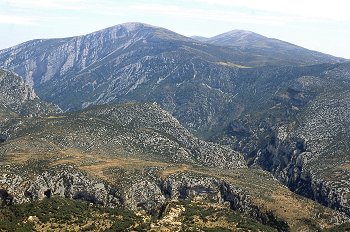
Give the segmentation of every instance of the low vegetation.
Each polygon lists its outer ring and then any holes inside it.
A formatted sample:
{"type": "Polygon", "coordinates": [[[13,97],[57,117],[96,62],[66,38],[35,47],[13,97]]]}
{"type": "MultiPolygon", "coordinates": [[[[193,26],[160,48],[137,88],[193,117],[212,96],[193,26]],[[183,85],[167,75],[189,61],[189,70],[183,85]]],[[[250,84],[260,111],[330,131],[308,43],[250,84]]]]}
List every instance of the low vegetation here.
{"type": "Polygon", "coordinates": [[[17,205],[4,206],[0,208],[0,231],[86,231],[120,231],[136,229],[142,224],[141,218],[131,212],[126,210],[100,207],[82,201],[56,197],[46,198],[41,201],[17,205]]]}

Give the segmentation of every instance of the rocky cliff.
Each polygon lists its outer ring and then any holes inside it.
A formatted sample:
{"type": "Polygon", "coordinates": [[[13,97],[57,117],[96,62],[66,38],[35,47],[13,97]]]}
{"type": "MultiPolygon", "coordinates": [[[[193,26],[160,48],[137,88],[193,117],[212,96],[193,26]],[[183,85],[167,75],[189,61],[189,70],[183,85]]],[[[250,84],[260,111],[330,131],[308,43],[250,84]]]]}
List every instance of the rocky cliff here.
{"type": "MultiPolygon", "coordinates": [[[[159,210],[170,199],[204,198],[218,203],[228,201],[234,210],[240,210],[266,223],[285,221],[293,229],[309,228],[320,229],[345,221],[349,215],[349,158],[348,154],[349,102],[349,63],[334,63],[337,59],[317,53],[306,53],[315,59],[300,60],[299,64],[280,54],[277,60],[269,60],[267,55],[259,55],[259,59],[248,50],[242,50],[245,44],[227,47],[196,41],[161,28],[148,25],[131,23],[116,26],[84,36],[60,39],[30,41],[14,47],[0,51],[0,65],[22,75],[26,82],[11,72],[1,71],[0,115],[7,120],[0,120],[0,155],[3,160],[3,188],[0,192],[3,203],[24,202],[54,195],[81,199],[104,205],[124,206],[134,210],[159,210]],[[336,210],[336,212],[291,193],[265,172],[245,168],[248,166],[265,169],[291,190],[336,210]],[[56,115],[46,115],[58,111],[55,107],[40,100],[33,91],[31,85],[41,98],[57,104],[71,113],[56,115]],[[136,103],[95,107],[94,105],[116,102],[149,102],[145,104],[136,103]],[[307,65],[326,61],[331,63],[307,65]],[[18,115],[39,117],[22,118],[18,115]],[[277,66],[256,67],[268,64],[277,66]],[[102,195],[91,194],[98,190],[102,195]],[[12,186],[18,186],[18,194],[12,186]],[[193,137],[192,132],[201,138],[193,137]]],[[[242,41],[255,43],[255,48],[271,46],[272,41],[283,47],[295,48],[279,41],[262,40],[258,35],[242,41]]],[[[230,33],[216,38],[218,43],[238,40],[230,33]]],[[[247,38],[246,33],[237,37],[247,38]]]]}
{"type": "MultiPolygon", "coordinates": [[[[130,101],[157,102],[165,109],[173,114],[185,127],[203,132],[214,129],[225,120],[221,115],[235,115],[239,112],[241,107],[233,103],[237,94],[240,90],[235,89],[238,68],[244,68],[267,65],[302,65],[328,62],[343,61],[330,56],[321,54],[314,57],[312,52],[302,48],[296,53],[309,54],[306,59],[297,59],[292,55],[293,61],[285,55],[268,54],[269,56],[257,54],[237,48],[219,46],[200,42],[180,35],[165,29],[138,23],[126,23],[82,36],[61,39],[41,40],[30,41],[11,48],[0,51],[0,66],[11,70],[17,73],[33,86],[38,95],[44,100],[55,103],[65,110],[81,109],[91,105],[130,101]]],[[[296,46],[291,46],[284,53],[288,55],[296,46]]],[[[279,51],[271,45],[271,51],[279,51]]],[[[260,69],[255,70],[251,73],[259,73],[260,69]]],[[[255,43],[264,42],[259,40],[255,43]]]]}
{"type": "MultiPolygon", "coordinates": [[[[347,217],[337,212],[323,207],[305,199],[298,198],[280,185],[265,173],[253,172],[249,174],[245,171],[237,170],[233,175],[226,171],[216,169],[210,170],[190,168],[185,171],[181,165],[170,165],[166,166],[154,163],[144,163],[144,168],[138,165],[120,167],[111,165],[103,173],[103,178],[100,173],[93,172],[93,167],[86,169],[87,163],[74,165],[64,162],[59,165],[41,160],[29,160],[15,168],[2,165],[4,172],[0,180],[2,205],[8,205],[31,202],[53,198],[58,196],[78,200],[87,201],[92,205],[115,208],[122,208],[129,209],[142,215],[160,215],[159,218],[163,218],[171,204],[178,204],[183,201],[204,206],[208,203],[212,207],[219,207],[221,212],[233,211],[254,219],[279,231],[299,231],[304,230],[316,232],[315,228],[326,228],[349,221],[347,217]],[[258,176],[264,176],[263,182],[250,186],[239,179],[242,174],[247,180],[262,179],[258,176]],[[275,188],[268,191],[264,188],[270,185],[275,188]]],[[[182,226],[170,224],[170,230],[182,226]]],[[[187,223],[186,219],[177,219],[183,222],[184,227],[187,223]]],[[[190,210],[186,204],[184,210],[190,210]]],[[[199,211],[193,215],[202,215],[199,211]]],[[[162,219],[155,224],[162,224],[162,219]]]]}
{"type": "Polygon", "coordinates": [[[260,113],[250,113],[230,123],[226,129],[225,136],[213,139],[228,143],[237,149],[245,152],[249,165],[262,167],[275,175],[278,179],[292,190],[300,194],[316,200],[325,205],[349,214],[348,195],[348,171],[347,164],[349,163],[347,130],[348,126],[348,112],[349,64],[342,64],[331,68],[327,68],[322,72],[307,75],[299,74],[279,86],[274,93],[264,100],[259,100],[262,107],[260,113]]]}
{"type": "Polygon", "coordinates": [[[144,215],[161,214],[168,203],[184,201],[210,203],[250,217],[274,228],[282,230],[306,228],[327,228],[348,221],[348,217],[309,200],[299,197],[291,192],[266,172],[247,168],[243,156],[227,147],[202,141],[193,136],[185,129],[168,113],[155,104],[135,104],[101,106],[89,108],[79,112],[28,118],[16,118],[1,123],[1,133],[7,136],[6,140],[0,144],[0,154],[2,158],[0,180],[2,205],[21,204],[59,196],[79,200],[106,207],[122,207],[144,215]]]}
{"type": "Polygon", "coordinates": [[[59,112],[61,110],[58,107],[40,100],[35,93],[32,87],[25,83],[22,78],[11,72],[10,71],[0,70],[0,112],[4,118],[6,114],[11,115],[17,114],[25,116],[32,116],[40,114],[51,113],[59,112]]]}

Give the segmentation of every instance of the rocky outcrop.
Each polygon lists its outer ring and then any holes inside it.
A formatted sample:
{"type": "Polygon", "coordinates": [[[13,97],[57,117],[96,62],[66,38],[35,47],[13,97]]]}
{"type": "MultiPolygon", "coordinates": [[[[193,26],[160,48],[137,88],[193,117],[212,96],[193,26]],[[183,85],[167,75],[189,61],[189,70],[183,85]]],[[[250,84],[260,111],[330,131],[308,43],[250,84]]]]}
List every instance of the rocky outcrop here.
{"type": "Polygon", "coordinates": [[[41,101],[35,93],[32,87],[30,86],[18,76],[12,72],[3,70],[0,70],[0,112],[3,110],[12,111],[20,115],[25,116],[35,116],[40,114],[44,114],[57,113],[61,111],[57,106],[41,101]]]}
{"type": "Polygon", "coordinates": [[[314,199],[324,205],[329,207],[340,211],[346,213],[349,217],[350,213],[350,208],[349,195],[350,189],[349,187],[350,181],[346,180],[342,181],[342,187],[336,181],[332,181],[318,180],[317,177],[311,179],[311,187],[314,199]]]}
{"type": "Polygon", "coordinates": [[[0,181],[1,190],[0,195],[2,204],[18,204],[58,196],[87,201],[93,204],[98,204],[110,207],[124,207],[136,211],[144,210],[149,213],[154,214],[158,214],[166,202],[174,200],[185,200],[202,201],[223,204],[229,203],[231,209],[253,217],[267,224],[274,226],[278,225],[277,222],[284,226],[283,221],[278,220],[271,212],[264,212],[252,203],[247,192],[231,184],[226,183],[221,180],[208,176],[204,176],[192,173],[176,173],[164,178],[156,176],[152,172],[145,176],[136,179],[127,185],[114,185],[101,180],[96,179],[83,173],[71,166],[61,166],[49,171],[31,173],[30,175],[10,174],[2,174],[0,181]]]}
{"type": "MultiPolygon", "coordinates": [[[[345,213],[350,217],[349,190],[350,183],[348,180],[349,173],[345,170],[334,170],[335,172],[329,175],[330,170],[323,170],[322,173],[317,173],[314,162],[319,163],[319,157],[312,152],[310,150],[304,140],[300,138],[296,138],[285,141],[279,141],[279,139],[275,137],[264,149],[260,149],[257,153],[257,156],[253,165],[259,166],[273,173],[277,178],[294,192],[314,200],[326,206],[345,213]]],[[[322,164],[326,166],[328,164],[322,164]]]]}
{"type": "Polygon", "coordinates": [[[59,196],[69,198],[84,200],[95,204],[99,204],[107,206],[120,206],[121,204],[118,195],[114,189],[104,181],[94,179],[79,171],[70,166],[57,168],[40,173],[36,172],[32,173],[17,174],[13,173],[3,173],[0,180],[0,184],[12,198],[13,203],[19,204],[36,200],[41,200],[46,197],[49,198],[53,196],[59,196]]]}
{"type": "MultiPolygon", "coordinates": [[[[238,119],[232,120],[225,128],[225,136],[211,138],[215,141],[231,145],[231,147],[244,153],[249,166],[260,167],[270,172],[291,190],[299,194],[319,202],[326,206],[339,210],[349,215],[349,197],[348,193],[349,185],[349,166],[350,158],[348,154],[349,140],[348,132],[350,115],[349,110],[349,63],[334,65],[323,65],[310,67],[309,73],[301,73],[292,67],[286,75],[292,74],[287,81],[284,77],[278,78],[280,84],[278,89],[271,78],[269,82],[270,74],[262,75],[260,80],[266,79],[251,89],[256,97],[262,97],[258,100],[247,94],[245,102],[249,100],[252,104],[244,105],[248,108],[238,119]],[[265,84],[265,94],[261,90],[265,84]],[[267,94],[270,89],[274,91],[267,94]]],[[[248,86],[253,83],[247,83],[248,86]]]]}
{"type": "Polygon", "coordinates": [[[111,207],[123,206],[134,210],[143,209],[147,210],[158,209],[168,200],[187,199],[211,201],[221,203],[228,201],[232,203],[232,208],[244,212],[250,203],[246,192],[232,185],[228,185],[221,181],[212,177],[209,177],[187,173],[173,174],[163,179],[159,176],[155,176],[154,173],[150,173],[145,176],[133,176],[136,178],[127,184],[117,185],[112,184],[85,174],[72,166],[60,166],[48,171],[22,174],[10,174],[6,173],[2,174],[0,181],[0,185],[3,189],[1,192],[1,197],[5,202],[11,199],[11,203],[19,204],[36,200],[40,200],[46,197],[58,196],[88,201],[94,204],[99,204],[111,207]]]}

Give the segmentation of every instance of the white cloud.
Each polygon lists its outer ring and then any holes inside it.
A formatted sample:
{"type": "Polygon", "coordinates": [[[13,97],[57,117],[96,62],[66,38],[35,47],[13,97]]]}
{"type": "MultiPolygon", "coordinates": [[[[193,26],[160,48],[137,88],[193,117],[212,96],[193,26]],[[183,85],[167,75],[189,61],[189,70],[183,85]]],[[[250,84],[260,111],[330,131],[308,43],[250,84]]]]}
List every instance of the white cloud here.
{"type": "Polygon", "coordinates": [[[215,6],[238,7],[242,7],[254,10],[275,13],[297,19],[310,20],[329,20],[346,21],[350,21],[350,14],[348,13],[350,6],[350,2],[346,0],[334,0],[330,1],[310,0],[292,0],[294,1],[286,0],[194,0],[198,2],[205,4],[209,4],[215,6]]]}
{"type": "Polygon", "coordinates": [[[31,17],[20,16],[8,15],[0,15],[0,24],[12,24],[23,25],[27,25],[34,24],[35,23],[35,19],[31,17]]]}
{"type": "Polygon", "coordinates": [[[86,0],[11,0],[7,2],[10,6],[18,8],[33,9],[43,9],[41,8],[48,9],[55,9],[74,10],[81,9],[84,5],[85,2],[86,4],[86,0]]]}
{"type": "Polygon", "coordinates": [[[257,24],[277,25],[281,25],[293,19],[283,16],[279,17],[267,15],[256,15],[248,14],[237,12],[225,12],[214,10],[195,9],[185,8],[173,5],[147,4],[136,4],[134,5],[129,5],[130,10],[136,11],[141,13],[146,11],[148,14],[152,14],[169,15],[179,17],[184,17],[194,19],[206,20],[226,22],[235,22],[257,24]]]}

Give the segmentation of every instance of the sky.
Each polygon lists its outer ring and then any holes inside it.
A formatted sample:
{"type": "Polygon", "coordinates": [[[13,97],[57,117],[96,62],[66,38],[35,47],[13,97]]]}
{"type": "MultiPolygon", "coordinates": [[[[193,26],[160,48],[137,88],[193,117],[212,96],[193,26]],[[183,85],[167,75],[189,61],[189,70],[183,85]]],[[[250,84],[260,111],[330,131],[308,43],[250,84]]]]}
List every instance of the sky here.
{"type": "Polygon", "coordinates": [[[85,34],[108,27],[127,22],[141,22],[166,28],[186,36],[195,35],[209,37],[235,29],[249,30],[268,37],[280,39],[310,49],[350,59],[350,1],[346,0],[219,0],[134,0],[130,1],[124,0],[0,0],[0,50],[32,39],[68,37],[85,34]]]}

